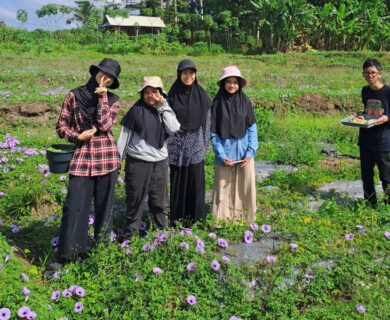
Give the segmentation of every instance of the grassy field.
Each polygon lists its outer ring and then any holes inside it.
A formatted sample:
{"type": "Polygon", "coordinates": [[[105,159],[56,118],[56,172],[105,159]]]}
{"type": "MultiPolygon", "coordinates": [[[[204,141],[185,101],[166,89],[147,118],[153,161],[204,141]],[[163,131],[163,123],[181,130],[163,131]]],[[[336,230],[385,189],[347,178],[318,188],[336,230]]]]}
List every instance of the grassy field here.
{"type": "MultiPolygon", "coordinates": [[[[390,75],[390,54],[366,52],[344,53],[339,52],[250,56],[195,57],[200,81],[211,94],[215,93],[220,70],[229,63],[238,65],[249,82],[246,92],[255,103],[260,147],[255,159],[294,165],[299,169],[293,173],[277,172],[258,185],[257,227],[225,225],[223,229],[214,229],[212,217],[192,228],[192,233],[169,230],[160,244],[147,251],[145,245],[154,243],[161,235],[151,229],[146,238],[137,238],[127,245],[108,240],[92,250],[90,257],[83,261],[71,264],[50,280],[44,277],[44,270],[55,254],[51,241],[58,235],[61,207],[65,197],[68,180],[66,175],[46,174],[44,150],[51,143],[60,141],[54,131],[55,121],[66,92],[88,80],[88,65],[99,62],[105,56],[91,51],[54,53],[35,55],[0,52],[0,142],[19,142],[14,150],[2,144],[0,156],[0,309],[9,308],[15,320],[20,307],[29,306],[42,319],[184,319],[270,319],[390,319],[389,269],[390,233],[389,207],[381,203],[376,211],[361,202],[340,202],[337,197],[328,197],[318,211],[310,211],[307,206],[315,188],[324,183],[336,180],[355,180],[360,178],[359,167],[356,128],[342,126],[339,120],[353,110],[361,110],[360,89],[364,84],[361,74],[361,64],[368,56],[379,57],[390,75]],[[256,241],[276,240],[283,243],[266,259],[240,265],[228,261],[223,256],[236,254],[220,247],[216,239],[224,239],[230,244],[243,242],[244,231],[251,231],[256,241]],[[21,110],[49,104],[49,116],[30,114],[28,118],[21,110]],[[325,145],[350,158],[329,158],[320,151],[325,145]],[[75,285],[85,289],[85,294],[68,293],[75,285]],[[261,225],[270,225],[272,232],[263,233],[261,225]],[[217,271],[210,267],[215,259],[221,267],[217,271]],[[75,312],[76,303],[82,302],[84,310],[75,312]],[[197,303],[192,306],[187,299],[195,295],[197,303]],[[200,241],[204,243],[205,253],[199,254],[200,241]],[[187,269],[189,262],[196,265],[194,272],[187,269]],[[306,95],[313,95],[314,103],[307,102],[306,95]],[[163,270],[162,274],[152,273],[157,266],[163,270]],[[182,250],[182,242],[188,243],[189,250],[182,250]],[[56,291],[61,291],[61,298],[55,299],[56,291]]],[[[160,75],[168,89],[175,79],[177,62],[186,57],[125,55],[114,57],[122,63],[121,86],[118,92],[124,102],[120,117],[137,97],[137,90],[143,75],[160,75]]],[[[212,190],[214,156],[210,151],[206,158],[207,190],[212,190]]],[[[116,204],[123,207],[124,196],[123,184],[117,184],[116,204]]],[[[121,221],[116,221],[116,227],[121,227],[121,221]]],[[[118,124],[113,133],[118,135],[118,124]]]]}

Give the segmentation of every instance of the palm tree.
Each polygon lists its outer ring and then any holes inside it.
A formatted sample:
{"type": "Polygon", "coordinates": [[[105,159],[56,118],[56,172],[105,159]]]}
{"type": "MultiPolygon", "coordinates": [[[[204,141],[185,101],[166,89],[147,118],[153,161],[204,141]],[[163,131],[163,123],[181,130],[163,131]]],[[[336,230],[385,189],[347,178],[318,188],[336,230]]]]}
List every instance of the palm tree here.
{"type": "Polygon", "coordinates": [[[69,24],[74,23],[72,22],[80,23],[83,25],[87,22],[91,15],[93,10],[96,7],[89,1],[82,0],[80,1],[74,1],[77,5],[77,7],[73,8],[73,15],[71,18],[67,19],[66,23],[69,24]]]}

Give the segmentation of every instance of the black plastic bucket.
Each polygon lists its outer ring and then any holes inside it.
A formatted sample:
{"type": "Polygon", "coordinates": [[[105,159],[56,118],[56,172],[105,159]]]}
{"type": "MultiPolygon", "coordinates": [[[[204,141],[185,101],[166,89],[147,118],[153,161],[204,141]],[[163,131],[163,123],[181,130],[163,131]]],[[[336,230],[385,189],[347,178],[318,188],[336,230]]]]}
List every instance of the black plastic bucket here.
{"type": "Polygon", "coordinates": [[[46,151],[46,157],[48,161],[50,172],[55,173],[66,173],[69,169],[69,164],[73,156],[75,149],[75,145],[65,144],[52,144],[46,151]]]}

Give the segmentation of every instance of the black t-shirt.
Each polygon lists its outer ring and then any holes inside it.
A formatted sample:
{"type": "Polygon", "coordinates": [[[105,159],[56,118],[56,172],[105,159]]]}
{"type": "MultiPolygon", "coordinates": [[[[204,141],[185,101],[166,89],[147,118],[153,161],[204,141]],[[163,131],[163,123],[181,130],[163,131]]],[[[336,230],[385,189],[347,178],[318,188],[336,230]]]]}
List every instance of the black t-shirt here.
{"type": "MultiPolygon", "coordinates": [[[[390,151],[390,121],[383,124],[366,129],[364,128],[360,128],[358,144],[361,148],[369,149],[375,151],[382,151],[380,152],[390,151]]],[[[377,90],[373,90],[368,86],[363,87],[361,93],[362,97],[362,101],[365,107],[367,107],[367,101],[370,100],[370,103],[373,103],[377,105],[381,105],[384,110],[383,114],[390,116],[390,87],[385,85],[381,89],[377,90]]]]}

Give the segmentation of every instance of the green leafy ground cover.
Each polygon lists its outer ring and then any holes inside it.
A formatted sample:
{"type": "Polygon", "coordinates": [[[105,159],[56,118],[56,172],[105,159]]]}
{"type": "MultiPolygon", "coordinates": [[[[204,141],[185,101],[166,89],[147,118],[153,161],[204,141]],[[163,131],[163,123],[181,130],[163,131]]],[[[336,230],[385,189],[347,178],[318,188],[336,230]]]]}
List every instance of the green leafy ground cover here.
{"type": "MultiPolygon", "coordinates": [[[[55,119],[43,126],[29,120],[5,123],[0,129],[1,152],[0,205],[0,308],[9,308],[15,320],[20,307],[28,306],[42,319],[188,319],[229,319],[234,316],[247,319],[390,319],[389,256],[390,207],[382,204],[375,211],[360,202],[340,202],[337,197],[329,197],[318,211],[309,211],[306,206],[314,189],[323,183],[338,180],[359,180],[359,162],[352,159],[331,160],[320,152],[322,143],[330,145],[339,153],[355,156],[359,153],[356,145],[357,129],[342,126],[339,122],[343,114],[313,114],[294,111],[279,113],[260,104],[256,110],[261,145],[255,159],[295,165],[299,170],[291,174],[279,171],[258,185],[257,227],[225,225],[223,229],[214,229],[211,217],[188,232],[179,228],[160,234],[152,230],[143,238],[134,239],[131,243],[118,243],[112,238],[94,248],[87,260],[71,264],[50,279],[44,278],[44,270],[53,257],[60,219],[61,206],[66,195],[67,175],[48,174],[44,151],[51,143],[60,143],[53,130],[55,119]],[[236,253],[230,249],[233,243],[244,242],[245,231],[251,231],[255,241],[275,240],[283,242],[267,259],[236,265],[233,261],[236,253]],[[229,244],[226,249],[217,244],[222,238],[229,244]],[[76,303],[82,303],[83,311],[75,312],[76,303]],[[271,232],[262,232],[262,226],[270,226],[271,232]],[[364,314],[355,309],[361,305],[366,309],[364,314]],[[277,190],[267,190],[267,185],[278,186],[277,190]],[[57,300],[55,291],[61,291],[61,296],[57,300]]],[[[365,54],[314,53],[306,55],[279,55],[255,57],[232,56],[195,58],[208,89],[214,89],[219,69],[228,63],[237,61],[251,80],[247,93],[253,98],[262,97],[278,103],[283,102],[282,93],[300,94],[302,89],[278,88],[273,78],[283,73],[284,78],[313,85],[308,92],[332,94],[341,99],[350,98],[357,103],[362,80],[359,67],[365,54]]],[[[34,102],[60,103],[64,95],[49,98],[38,92],[60,86],[72,88],[86,80],[85,68],[103,56],[94,53],[52,54],[41,56],[14,55],[1,52],[0,57],[10,59],[7,64],[0,63],[0,90],[31,90],[28,95],[16,94],[3,99],[3,104],[12,105],[34,102]]],[[[117,58],[125,63],[121,91],[128,101],[133,99],[142,75],[156,73],[164,77],[167,84],[173,82],[178,57],[126,56],[117,58]]],[[[211,190],[213,181],[213,156],[211,151],[206,158],[207,188],[211,190]]],[[[116,203],[123,206],[124,186],[118,181],[116,203]]],[[[388,66],[390,56],[383,56],[388,66]]],[[[115,227],[121,227],[119,218],[115,227]]],[[[113,132],[118,134],[118,125],[113,132]]]]}

